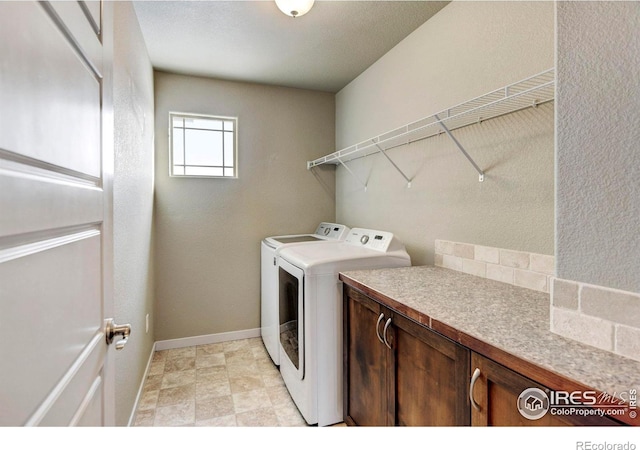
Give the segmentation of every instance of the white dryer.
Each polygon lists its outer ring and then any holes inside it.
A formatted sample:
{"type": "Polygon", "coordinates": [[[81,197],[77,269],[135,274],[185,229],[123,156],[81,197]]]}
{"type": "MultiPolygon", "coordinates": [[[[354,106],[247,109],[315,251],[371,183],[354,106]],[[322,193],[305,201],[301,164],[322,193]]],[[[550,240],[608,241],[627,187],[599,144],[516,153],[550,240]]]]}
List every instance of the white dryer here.
{"type": "Polygon", "coordinates": [[[330,242],[317,246],[295,246],[282,249],[279,253],[279,322],[280,370],[286,386],[294,401],[307,423],[323,426],[343,421],[342,377],[342,284],[337,277],[341,271],[411,266],[411,260],[403,244],[390,232],[353,228],[343,242],[330,242]]]}
{"type": "Polygon", "coordinates": [[[279,351],[278,342],[279,338],[278,323],[278,268],[277,264],[278,252],[284,248],[295,245],[324,243],[330,241],[344,240],[350,229],[344,225],[332,223],[321,222],[313,233],[266,237],[261,244],[261,335],[265,346],[273,362],[279,366],[279,351]]]}

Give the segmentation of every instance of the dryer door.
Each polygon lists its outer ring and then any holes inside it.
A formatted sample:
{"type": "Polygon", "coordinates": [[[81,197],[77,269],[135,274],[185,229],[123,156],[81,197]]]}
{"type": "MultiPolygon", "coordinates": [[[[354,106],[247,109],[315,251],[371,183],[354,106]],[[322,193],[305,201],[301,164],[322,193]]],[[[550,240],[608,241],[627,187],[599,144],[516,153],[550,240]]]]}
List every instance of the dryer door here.
{"type": "Polygon", "coordinates": [[[280,258],[279,263],[279,322],[280,354],[281,366],[284,359],[292,364],[296,371],[299,379],[304,379],[304,271],[280,258]]]}

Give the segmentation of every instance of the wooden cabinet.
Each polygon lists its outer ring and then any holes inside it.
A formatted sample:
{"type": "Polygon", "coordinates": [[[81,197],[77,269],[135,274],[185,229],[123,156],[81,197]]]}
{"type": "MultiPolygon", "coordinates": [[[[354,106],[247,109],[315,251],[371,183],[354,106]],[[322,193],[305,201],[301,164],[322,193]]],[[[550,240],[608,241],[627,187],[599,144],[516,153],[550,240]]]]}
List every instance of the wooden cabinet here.
{"type": "MultiPolygon", "coordinates": [[[[344,288],[343,356],[344,420],[349,425],[372,426],[443,426],[462,425],[485,426],[522,426],[621,425],[616,420],[596,415],[556,415],[549,413],[536,420],[527,419],[518,410],[518,397],[527,388],[538,388],[548,394],[549,389],[526,376],[499,364],[402,315],[345,283],[344,288]]],[[[521,370],[533,377],[532,371],[521,370]]]]}
{"type": "Polygon", "coordinates": [[[349,286],[345,286],[344,319],[344,397],[345,423],[352,425],[375,426],[395,425],[408,426],[430,426],[468,425],[470,421],[468,387],[469,350],[429,329],[397,313],[349,286]]]}
{"type": "Polygon", "coordinates": [[[344,315],[343,351],[344,393],[343,403],[345,414],[345,422],[352,425],[373,426],[380,426],[394,423],[388,417],[391,407],[388,403],[387,381],[390,377],[390,366],[388,362],[388,349],[380,343],[375,327],[379,325],[377,321],[384,308],[378,303],[349,288],[345,288],[344,315]]]}
{"type": "Polygon", "coordinates": [[[537,388],[548,394],[550,390],[526,377],[476,353],[472,353],[471,361],[472,406],[471,410],[472,426],[570,426],[574,425],[591,426],[604,425],[602,426],[620,425],[611,418],[592,415],[579,416],[573,415],[554,415],[549,412],[539,419],[531,420],[523,416],[518,410],[518,398],[523,391],[530,388],[537,388]]]}

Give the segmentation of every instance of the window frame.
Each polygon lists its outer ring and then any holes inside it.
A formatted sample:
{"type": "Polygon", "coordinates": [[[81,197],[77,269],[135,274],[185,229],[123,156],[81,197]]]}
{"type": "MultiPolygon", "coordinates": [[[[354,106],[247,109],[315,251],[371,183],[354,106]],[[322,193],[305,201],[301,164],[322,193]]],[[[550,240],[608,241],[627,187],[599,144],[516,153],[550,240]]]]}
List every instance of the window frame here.
{"type": "MultiPolygon", "coordinates": [[[[238,117],[215,115],[209,114],[187,113],[173,111],[169,111],[169,118],[168,148],[169,156],[169,178],[201,178],[224,179],[238,179],[238,117]],[[221,175],[183,175],[174,173],[174,127],[173,122],[174,118],[186,118],[203,119],[217,121],[229,121],[233,122],[233,129],[232,133],[233,139],[233,176],[221,175]]],[[[177,164],[183,166],[185,169],[190,166],[186,163],[186,158],[187,150],[183,148],[185,160],[183,164],[177,164]]],[[[217,131],[224,133],[224,130],[210,130],[217,131]]],[[[225,167],[230,167],[222,165],[223,174],[225,167]]],[[[223,148],[223,165],[224,163],[224,146],[223,148]]],[[[218,166],[203,166],[206,167],[220,167],[218,166]]]]}

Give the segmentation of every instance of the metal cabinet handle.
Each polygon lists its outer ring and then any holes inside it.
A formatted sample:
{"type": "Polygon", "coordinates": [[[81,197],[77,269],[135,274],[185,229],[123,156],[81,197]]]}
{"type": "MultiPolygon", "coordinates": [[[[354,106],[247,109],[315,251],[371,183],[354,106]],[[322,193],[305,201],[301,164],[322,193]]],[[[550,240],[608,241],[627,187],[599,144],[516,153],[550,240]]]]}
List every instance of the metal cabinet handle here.
{"type": "Polygon", "coordinates": [[[376,326],[376,334],[378,338],[381,343],[385,343],[384,342],[382,338],[379,333],[379,327],[381,322],[384,318],[384,313],[381,313],[377,321],[376,326]]]}
{"type": "Polygon", "coordinates": [[[481,374],[480,368],[476,368],[471,378],[470,385],[469,396],[472,407],[478,411],[480,411],[480,407],[476,402],[474,399],[473,392],[476,381],[477,381],[481,374]]]}
{"type": "Polygon", "coordinates": [[[123,339],[116,342],[116,350],[120,350],[123,349],[127,342],[131,332],[131,328],[130,324],[117,325],[112,318],[107,319],[105,327],[105,333],[106,341],[108,345],[112,344],[116,335],[121,335],[123,339]]]}
{"type": "Polygon", "coordinates": [[[383,331],[383,335],[384,343],[389,349],[393,349],[387,340],[387,331],[392,321],[392,320],[390,317],[385,324],[384,330],[383,331]]]}

